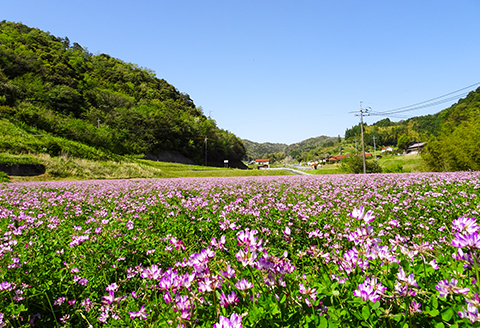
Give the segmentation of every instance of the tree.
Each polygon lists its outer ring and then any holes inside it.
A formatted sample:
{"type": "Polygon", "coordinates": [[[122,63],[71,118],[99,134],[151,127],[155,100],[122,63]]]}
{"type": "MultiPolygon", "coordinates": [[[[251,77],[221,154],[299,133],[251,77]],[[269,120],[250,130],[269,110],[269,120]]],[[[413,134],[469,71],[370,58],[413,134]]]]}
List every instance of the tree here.
{"type": "Polygon", "coordinates": [[[404,134],[400,136],[397,142],[397,146],[399,149],[406,150],[410,142],[410,140],[408,136],[404,134]]]}

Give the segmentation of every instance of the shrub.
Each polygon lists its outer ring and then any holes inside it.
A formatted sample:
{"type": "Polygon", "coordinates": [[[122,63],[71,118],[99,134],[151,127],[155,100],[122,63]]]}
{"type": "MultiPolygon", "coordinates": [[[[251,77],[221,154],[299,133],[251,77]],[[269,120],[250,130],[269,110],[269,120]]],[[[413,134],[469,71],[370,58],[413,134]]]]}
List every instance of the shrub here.
{"type": "MultiPolygon", "coordinates": [[[[361,156],[353,156],[347,159],[346,165],[349,171],[349,173],[354,173],[356,174],[363,173],[363,160],[361,156]]],[[[366,163],[366,173],[382,173],[382,169],[380,165],[379,165],[377,161],[373,161],[367,160],[366,163]]]]}
{"type": "Polygon", "coordinates": [[[0,182],[9,182],[10,180],[10,179],[6,173],[1,171],[0,172],[0,182]]]}

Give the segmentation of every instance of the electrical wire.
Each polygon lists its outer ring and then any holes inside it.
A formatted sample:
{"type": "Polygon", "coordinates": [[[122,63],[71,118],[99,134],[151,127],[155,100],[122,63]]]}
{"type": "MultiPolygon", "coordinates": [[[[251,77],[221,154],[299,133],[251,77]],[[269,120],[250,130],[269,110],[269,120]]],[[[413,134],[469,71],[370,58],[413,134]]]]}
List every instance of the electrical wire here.
{"type": "Polygon", "coordinates": [[[379,116],[389,116],[393,114],[401,113],[416,110],[430,107],[445,103],[454,100],[456,100],[468,94],[470,91],[459,94],[458,93],[467,89],[470,89],[475,86],[480,85],[480,81],[476,83],[468,86],[446,94],[424,101],[407,106],[402,107],[395,109],[385,111],[377,112],[369,112],[370,115],[379,116]]]}

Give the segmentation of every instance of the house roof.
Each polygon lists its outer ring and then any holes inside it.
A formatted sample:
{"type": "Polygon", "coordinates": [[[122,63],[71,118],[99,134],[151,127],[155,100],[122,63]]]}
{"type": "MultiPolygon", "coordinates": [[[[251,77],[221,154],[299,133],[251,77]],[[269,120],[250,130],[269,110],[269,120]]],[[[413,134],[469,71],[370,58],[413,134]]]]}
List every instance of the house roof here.
{"type": "Polygon", "coordinates": [[[264,159],[256,159],[255,162],[266,162],[270,160],[271,159],[268,158],[264,159]]]}
{"type": "Polygon", "coordinates": [[[425,142],[421,142],[423,143],[416,143],[409,146],[408,148],[414,148],[421,147],[425,145],[425,142]]]}
{"type": "Polygon", "coordinates": [[[382,150],[389,148],[393,148],[390,146],[385,146],[387,147],[383,147],[382,150]]]}

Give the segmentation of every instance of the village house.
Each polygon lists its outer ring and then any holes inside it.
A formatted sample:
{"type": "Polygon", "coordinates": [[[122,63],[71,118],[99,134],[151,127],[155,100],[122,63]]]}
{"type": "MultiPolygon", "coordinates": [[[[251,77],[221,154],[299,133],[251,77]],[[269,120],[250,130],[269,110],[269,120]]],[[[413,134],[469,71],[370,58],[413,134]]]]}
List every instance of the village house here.
{"type": "Polygon", "coordinates": [[[424,148],[425,144],[424,142],[420,143],[416,143],[409,145],[407,149],[406,150],[406,154],[418,154],[424,148]]]}
{"type": "Polygon", "coordinates": [[[270,159],[268,158],[264,159],[256,159],[255,161],[255,165],[258,165],[258,169],[267,168],[269,168],[270,163],[270,159]]]}
{"type": "Polygon", "coordinates": [[[387,147],[383,147],[381,150],[382,154],[385,154],[387,152],[392,152],[393,150],[394,149],[390,146],[385,146],[387,147]]]}

